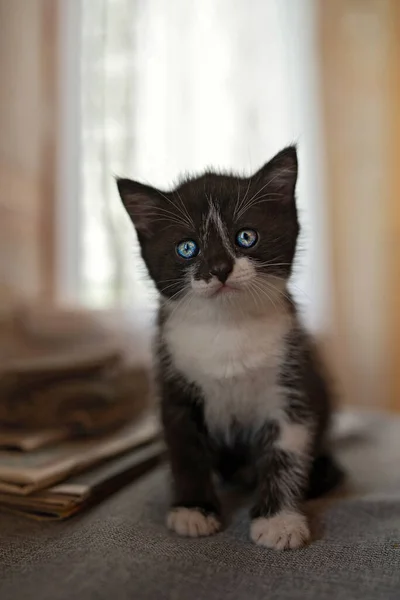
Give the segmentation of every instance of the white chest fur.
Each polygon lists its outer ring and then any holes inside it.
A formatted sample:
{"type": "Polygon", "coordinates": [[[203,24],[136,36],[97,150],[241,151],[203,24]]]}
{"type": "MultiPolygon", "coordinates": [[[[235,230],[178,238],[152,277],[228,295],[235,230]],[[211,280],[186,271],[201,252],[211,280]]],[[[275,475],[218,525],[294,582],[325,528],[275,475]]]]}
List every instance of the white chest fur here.
{"type": "Polygon", "coordinates": [[[292,319],[290,315],[272,310],[264,314],[250,317],[239,316],[234,320],[228,315],[223,315],[209,311],[198,310],[184,315],[173,314],[167,322],[165,328],[165,339],[176,367],[191,381],[197,384],[204,394],[205,418],[209,429],[219,431],[229,437],[230,426],[233,420],[245,426],[253,426],[262,425],[268,417],[279,410],[281,399],[277,378],[279,370],[284,354],[284,339],[291,326],[292,319]]]}

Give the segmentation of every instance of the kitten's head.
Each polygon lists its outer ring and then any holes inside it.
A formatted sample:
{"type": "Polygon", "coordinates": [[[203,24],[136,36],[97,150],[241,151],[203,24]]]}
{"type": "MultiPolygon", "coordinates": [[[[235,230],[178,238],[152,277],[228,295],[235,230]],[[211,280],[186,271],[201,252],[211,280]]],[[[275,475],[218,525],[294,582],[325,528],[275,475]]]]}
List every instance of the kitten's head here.
{"type": "Polygon", "coordinates": [[[245,295],[250,298],[267,298],[273,289],[281,286],[290,276],[299,229],[295,200],[295,189],[297,177],[297,157],[295,147],[288,147],[279,153],[252,176],[247,178],[209,172],[195,178],[189,178],[169,193],[128,179],[118,179],[117,184],[123,203],[136,228],[144,260],[151,276],[161,294],[172,301],[194,295],[208,302],[242,301],[245,295]]]}

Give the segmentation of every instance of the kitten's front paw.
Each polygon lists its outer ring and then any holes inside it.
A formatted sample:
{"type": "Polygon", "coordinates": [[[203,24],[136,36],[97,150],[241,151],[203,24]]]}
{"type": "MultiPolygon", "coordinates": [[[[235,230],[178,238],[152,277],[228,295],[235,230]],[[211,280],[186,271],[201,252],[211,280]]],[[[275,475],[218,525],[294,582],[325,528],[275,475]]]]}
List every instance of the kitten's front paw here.
{"type": "Polygon", "coordinates": [[[261,517],[252,521],[250,532],[251,538],[256,544],[279,550],[292,549],[300,548],[309,541],[310,535],[306,517],[298,512],[282,511],[270,518],[261,517]]]}
{"type": "Polygon", "coordinates": [[[211,514],[205,514],[199,510],[195,509],[190,509],[183,507],[176,507],[178,508],[171,509],[167,517],[167,527],[171,530],[182,536],[196,537],[213,535],[219,531],[221,527],[221,524],[217,517],[211,514]]]}

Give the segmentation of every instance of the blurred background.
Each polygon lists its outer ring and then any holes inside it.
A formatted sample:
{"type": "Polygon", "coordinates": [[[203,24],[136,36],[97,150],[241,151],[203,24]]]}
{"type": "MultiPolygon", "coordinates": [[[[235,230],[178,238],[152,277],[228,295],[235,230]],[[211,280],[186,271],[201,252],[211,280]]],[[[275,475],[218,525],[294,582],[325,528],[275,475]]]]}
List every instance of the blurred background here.
{"type": "Polygon", "coordinates": [[[251,173],[287,144],[298,143],[300,164],[298,202],[303,230],[291,287],[335,374],[343,404],[400,410],[400,236],[400,150],[400,2],[396,0],[79,0],[0,0],[0,306],[3,319],[20,304],[44,307],[70,305],[119,314],[132,326],[150,330],[156,299],[144,272],[133,231],[117,197],[114,176],[123,174],[167,189],[183,171],[198,171],[209,165],[251,173]]]}

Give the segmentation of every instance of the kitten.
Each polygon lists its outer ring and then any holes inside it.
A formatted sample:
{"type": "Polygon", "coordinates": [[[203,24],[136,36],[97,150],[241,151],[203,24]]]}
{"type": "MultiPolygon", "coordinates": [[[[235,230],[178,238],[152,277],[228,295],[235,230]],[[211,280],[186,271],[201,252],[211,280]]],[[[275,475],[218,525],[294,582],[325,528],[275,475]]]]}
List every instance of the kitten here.
{"type": "Polygon", "coordinates": [[[299,231],[295,195],[298,166],[295,147],[287,147],[249,178],[211,172],[183,181],[173,192],[166,192],[126,179],[117,180],[121,198],[136,228],[143,258],[161,296],[158,324],[157,360],[163,422],[174,482],[174,503],[167,519],[168,527],[181,535],[200,536],[215,534],[221,527],[220,505],[213,483],[213,471],[230,481],[241,479],[258,486],[251,514],[250,536],[255,543],[277,549],[298,548],[309,540],[309,527],[300,505],[305,498],[322,492],[337,482],[340,472],[328,452],[327,439],[331,403],[329,390],[317,362],[312,342],[301,325],[287,287],[292,268],[299,231]]]}

